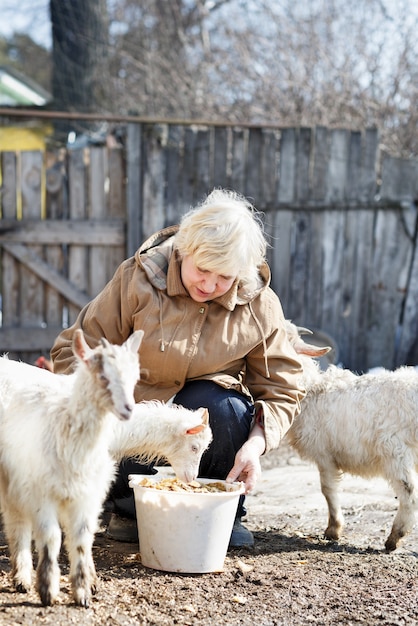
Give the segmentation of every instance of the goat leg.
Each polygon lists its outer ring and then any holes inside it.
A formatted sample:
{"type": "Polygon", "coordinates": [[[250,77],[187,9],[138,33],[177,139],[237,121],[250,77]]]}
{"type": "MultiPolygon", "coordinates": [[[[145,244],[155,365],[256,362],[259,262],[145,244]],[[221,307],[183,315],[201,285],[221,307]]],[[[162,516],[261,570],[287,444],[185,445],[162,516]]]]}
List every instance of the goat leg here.
{"type": "Polygon", "coordinates": [[[321,490],[326,500],[328,507],[328,525],[324,533],[325,538],[331,540],[338,540],[341,535],[344,523],[344,519],[340,503],[339,494],[339,486],[343,473],[334,466],[329,466],[325,467],[319,467],[321,490]]]}
{"type": "Polygon", "coordinates": [[[401,480],[392,481],[392,485],[399,502],[399,507],[393,523],[391,531],[385,543],[386,551],[390,552],[396,549],[400,540],[412,530],[415,522],[415,513],[417,506],[416,490],[413,475],[412,469],[410,473],[401,480]]]}
{"type": "Polygon", "coordinates": [[[97,583],[97,578],[92,553],[92,547],[94,539],[94,533],[90,529],[92,526],[92,522],[84,521],[77,525],[78,529],[74,537],[70,531],[68,534],[66,540],[70,563],[70,580],[72,591],[74,601],[76,605],[88,608],[92,594],[96,593],[97,583]]]}

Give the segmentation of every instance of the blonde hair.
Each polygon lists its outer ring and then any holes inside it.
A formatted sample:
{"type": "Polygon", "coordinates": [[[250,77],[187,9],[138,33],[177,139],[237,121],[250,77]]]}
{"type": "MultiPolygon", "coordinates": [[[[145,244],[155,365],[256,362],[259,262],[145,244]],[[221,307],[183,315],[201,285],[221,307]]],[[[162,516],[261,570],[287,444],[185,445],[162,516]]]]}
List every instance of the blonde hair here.
{"type": "Polygon", "coordinates": [[[196,265],[206,270],[225,276],[237,276],[240,281],[245,284],[254,284],[258,279],[258,270],[265,260],[267,246],[261,216],[247,199],[236,192],[220,189],[216,189],[206,197],[204,201],[195,208],[186,213],[181,220],[179,230],[175,237],[175,246],[182,257],[192,255],[196,265]]]}

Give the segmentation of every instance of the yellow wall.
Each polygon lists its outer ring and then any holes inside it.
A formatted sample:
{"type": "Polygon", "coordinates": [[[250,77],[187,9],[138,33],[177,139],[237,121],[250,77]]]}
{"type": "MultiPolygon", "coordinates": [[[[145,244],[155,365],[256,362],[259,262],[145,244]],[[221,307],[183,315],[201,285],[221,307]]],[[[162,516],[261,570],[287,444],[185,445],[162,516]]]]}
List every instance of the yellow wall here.
{"type": "Polygon", "coordinates": [[[3,127],[0,126],[0,151],[42,150],[45,150],[45,142],[46,136],[51,134],[53,131],[52,127],[48,125],[44,125],[36,128],[7,126],[3,127]]]}
{"type": "MultiPolygon", "coordinates": [[[[23,151],[33,151],[31,150],[45,151],[46,147],[46,137],[53,133],[53,128],[49,125],[45,124],[35,128],[26,127],[0,126],[0,152],[10,151],[17,153],[17,158],[19,161],[19,153],[23,151]]],[[[16,217],[20,220],[22,211],[22,204],[20,194],[17,189],[16,202],[16,209],[17,213],[16,217]]],[[[45,213],[45,170],[42,173],[42,212],[45,213]]],[[[2,173],[0,168],[0,186],[2,182],[2,173]]]]}

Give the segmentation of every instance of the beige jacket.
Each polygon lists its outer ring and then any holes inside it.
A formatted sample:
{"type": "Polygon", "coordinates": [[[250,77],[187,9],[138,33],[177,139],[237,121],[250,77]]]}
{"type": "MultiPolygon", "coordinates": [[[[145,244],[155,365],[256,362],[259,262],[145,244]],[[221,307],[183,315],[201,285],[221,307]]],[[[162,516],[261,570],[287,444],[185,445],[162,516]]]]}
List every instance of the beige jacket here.
{"type": "Polygon", "coordinates": [[[267,263],[262,269],[259,285],[249,290],[236,282],[224,296],[210,302],[199,303],[190,298],[181,281],[180,263],[173,245],[173,236],[179,227],[173,226],[158,232],[142,245],[135,255],[122,263],[111,280],[99,295],[82,309],[74,325],[62,332],[57,338],[51,351],[55,373],[70,373],[74,364],[71,342],[74,330],[79,327],[83,329],[88,343],[93,347],[103,335],[112,343],[121,344],[136,329],[144,330],[144,337],[140,350],[141,378],[136,387],[136,401],[155,399],[168,402],[190,379],[211,379],[223,386],[241,391],[254,401],[257,410],[261,405],[263,412],[267,451],[278,446],[283,436],[300,410],[300,402],[305,394],[300,382],[302,368],[297,355],[288,341],[280,301],[269,285],[270,273],[267,263]]]}

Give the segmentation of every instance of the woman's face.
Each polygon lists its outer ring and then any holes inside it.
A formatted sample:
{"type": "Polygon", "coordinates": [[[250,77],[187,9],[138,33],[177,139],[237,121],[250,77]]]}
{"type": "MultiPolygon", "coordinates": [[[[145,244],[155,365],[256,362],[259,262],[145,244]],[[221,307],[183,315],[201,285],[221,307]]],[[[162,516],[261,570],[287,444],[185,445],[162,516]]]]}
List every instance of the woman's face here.
{"type": "Polygon", "coordinates": [[[226,276],[217,274],[203,269],[196,266],[192,256],[188,255],[182,259],[181,270],[181,278],[184,286],[193,300],[197,302],[204,302],[212,300],[225,294],[231,287],[235,280],[236,276],[226,276]]]}

